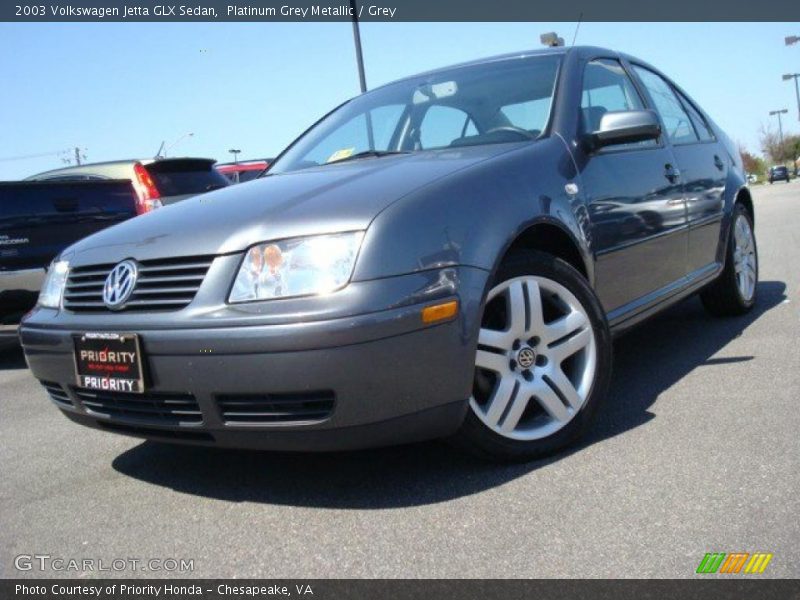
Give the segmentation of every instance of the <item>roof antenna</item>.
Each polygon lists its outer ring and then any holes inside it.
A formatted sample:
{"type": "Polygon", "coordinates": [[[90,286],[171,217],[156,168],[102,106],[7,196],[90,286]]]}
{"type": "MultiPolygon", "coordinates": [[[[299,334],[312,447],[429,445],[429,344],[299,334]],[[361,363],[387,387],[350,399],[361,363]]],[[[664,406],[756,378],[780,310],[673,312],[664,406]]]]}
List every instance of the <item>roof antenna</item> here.
{"type": "Polygon", "coordinates": [[[579,18],[577,23],[576,28],[571,45],[572,46],[574,46],[577,38],[580,27],[582,21],[582,17],[583,13],[582,12],[579,14],[579,18]]]}

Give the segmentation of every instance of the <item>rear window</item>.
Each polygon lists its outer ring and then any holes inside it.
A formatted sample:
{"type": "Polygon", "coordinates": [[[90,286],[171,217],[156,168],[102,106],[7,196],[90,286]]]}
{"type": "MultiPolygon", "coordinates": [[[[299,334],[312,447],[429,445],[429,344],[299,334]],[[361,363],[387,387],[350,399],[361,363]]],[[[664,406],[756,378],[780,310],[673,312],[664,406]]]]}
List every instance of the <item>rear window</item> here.
{"type": "Polygon", "coordinates": [[[146,167],[160,193],[164,196],[174,196],[190,194],[199,194],[229,185],[229,181],[220,173],[214,169],[212,163],[208,162],[188,161],[184,162],[176,161],[167,161],[150,164],[146,167]]]}

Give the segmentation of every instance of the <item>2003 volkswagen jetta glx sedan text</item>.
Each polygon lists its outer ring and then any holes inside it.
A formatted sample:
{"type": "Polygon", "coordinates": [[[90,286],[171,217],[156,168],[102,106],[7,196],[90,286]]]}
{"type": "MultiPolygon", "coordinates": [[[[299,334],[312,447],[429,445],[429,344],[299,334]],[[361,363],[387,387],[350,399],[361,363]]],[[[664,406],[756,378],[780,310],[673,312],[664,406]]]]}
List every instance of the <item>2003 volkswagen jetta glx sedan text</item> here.
{"type": "Polygon", "coordinates": [[[21,337],[29,365],[64,414],[81,424],[160,440],[270,449],[334,450],[448,437],[480,454],[503,459],[534,458],[563,447],[586,430],[609,386],[613,335],[698,290],[709,312],[721,315],[744,313],[754,305],[758,275],[752,203],[737,152],[727,137],[681,89],[649,65],[631,57],[598,48],[561,48],[494,58],[411,77],[349,100],[316,123],[281,155],[266,177],[162,209],[98,233],[68,248],[52,265],[37,308],[23,321],[21,337]]]}

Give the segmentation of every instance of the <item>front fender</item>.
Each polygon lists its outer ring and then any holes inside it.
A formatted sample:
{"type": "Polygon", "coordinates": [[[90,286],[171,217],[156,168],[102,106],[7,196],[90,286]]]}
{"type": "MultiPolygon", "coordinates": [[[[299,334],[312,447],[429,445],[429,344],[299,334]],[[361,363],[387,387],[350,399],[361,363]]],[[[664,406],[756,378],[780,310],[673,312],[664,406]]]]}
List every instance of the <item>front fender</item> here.
{"type": "Polygon", "coordinates": [[[354,275],[355,280],[380,278],[446,266],[470,266],[492,272],[505,252],[519,235],[533,225],[546,222],[555,224],[568,232],[586,258],[590,255],[587,243],[589,230],[588,215],[581,196],[568,194],[565,185],[574,181],[577,174],[571,157],[560,140],[549,138],[521,146],[519,150],[506,153],[437,181],[411,194],[387,208],[373,220],[367,231],[354,275]]]}

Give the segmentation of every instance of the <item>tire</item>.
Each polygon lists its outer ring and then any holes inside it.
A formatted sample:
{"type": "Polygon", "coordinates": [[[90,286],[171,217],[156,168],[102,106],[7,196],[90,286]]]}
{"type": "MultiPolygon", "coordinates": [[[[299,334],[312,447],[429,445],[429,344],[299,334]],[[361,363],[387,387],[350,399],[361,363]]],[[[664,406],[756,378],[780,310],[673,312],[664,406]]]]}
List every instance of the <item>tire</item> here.
{"type": "Polygon", "coordinates": [[[612,342],[604,310],[585,278],[565,261],[543,252],[525,251],[508,256],[500,266],[485,300],[476,356],[475,379],[467,417],[453,440],[457,446],[483,458],[506,462],[525,461],[550,455],[573,443],[588,430],[598,407],[607,393],[612,370],[612,342]]]}
{"type": "Polygon", "coordinates": [[[757,297],[758,269],[758,255],[752,220],[748,212],[743,205],[737,203],[734,207],[725,255],[725,266],[719,277],[699,294],[706,311],[715,316],[735,316],[744,314],[750,311],[756,303],[757,297]],[[751,247],[742,248],[744,234],[749,234],[751,247]],[[746,224],[746,232],[739,232],[737,237],[737,228],[746,224]],[[750,282],[744,286],[743,277],[750,282]]]}

